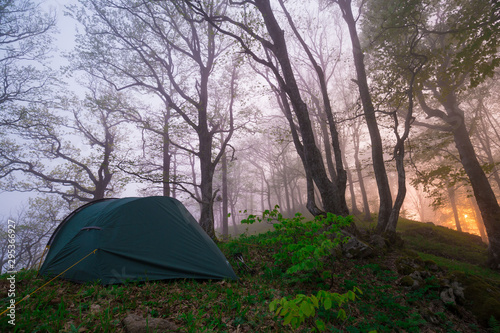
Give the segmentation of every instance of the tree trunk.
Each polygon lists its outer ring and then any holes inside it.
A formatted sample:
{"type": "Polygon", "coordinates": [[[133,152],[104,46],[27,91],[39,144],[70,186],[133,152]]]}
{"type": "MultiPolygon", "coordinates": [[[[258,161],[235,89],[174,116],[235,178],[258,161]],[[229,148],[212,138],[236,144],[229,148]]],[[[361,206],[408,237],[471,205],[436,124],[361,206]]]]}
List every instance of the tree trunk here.
{"type": "Polygon", "coordinates": [[[221,167],[222,165],[222,234],[223,240],[228,240],[228,195],[227,172],[227,161],[225,152],[222,156],[221,167]]]}
{"type": "Polygon", "coordinates": [[[347,24],[349,31],[352,45],[353,57],[357,75],[357,83],[363,107],[365,118],[371,139],[372,149],[372,157],[373,165],[379,196],[379,211],[377,229],[380,232],[384,231],[389,220],[392,208],[392,198],[384,161],[382,141],[368,85],[364,62],[364,58],[356,28],[356,23],[353,16],[351,6],[351,0],[338,0],[337,2],[342,12],[344,20],[347,24]]]}
{"type": "Polygon", "coordinates": [[[163,196],[170,197],[170,165],[171,161],[170,146],[170,141],[168,129],[169,116],[165,114],[164,120],[163,143],[163,163],[162,168],[163,190],[163,196]]]}
{"type": "Polygon", "coordinates": [[[345,155],[345,144],[344,144],[341,149],[342,149],[342,155],[343,165],[345,166],[346,170],[348,185],[351,197],[351,214],[354,215],[360,215],[361,213],[357,207],[356,198],[353,181],[352,174],[349,169],[347,161],[345,155]]]}
{"type": "Polygon", "coordinates": [[[364,220],[369,222],[372,219],[368,199],[367,194],[364,182],[364,177],[362,173],[362,169],[361,164],[359,158],[359,133],[356,128],[356,132],[353,137],[354,141],[354,152],[355,166],[362,198],[363,202],[364,220]]]}
{"type": "Polygon", "coordinates": [[[287,172],[285,169],[286,165],[286,163],[284,160],[285,164],[284,166],[283,164],[283,186],[285,194],[286,213],[288,217],[288,215],[292,212],[291,211],[290,194],[288,181],[287,172]]]}
{"type": "Polygon", "coordinates": [[[216,238],[214,227],[214,221],[213,204],[214,200],[213,193],[213,183],[214,165],[212,162],[212,137],[207,128],[203,128],[204,126],[198,131],[199,139],[199,157],[201,176],[200,185],[201,199],[200,206],[201,208],[199,224],[203,228],[210,238],[215,240],[216,238]]]}
{"type": "Polygon", "coordinates": [[[470,180],[474,195],[482,216],[489,240],[489,264],[492,268],[500,270],[500,208],[495,195],[487,178],[478,161],[466,127],[463,121],[454,127],[453,133],[456,146],[464,169],[470,180]]]}
{"type": "Polygon", "coordinates": [[[286,97],[286,94],[282,91],[275,91],[279,105],[286,118],[289,123],[290,128],[294,145],[299,156],[302,162],[306,176],[307,196],[306,203],[306,207],[313,216],[317,216],[323,214],[323,211],[318,208],[315,201],[314,187],[314,183],[311,171],[306,165],[307,163],[305,159],[304,152],[304,147],[300,140],[292,115],[290,106],[286,97]]]}
{"type": "MultiPolygon", "coordinates": [[[[319,123],[322,135],[322,139],[324,144],[325,150],[325,159],[327,163],[327,167],[330,175],[330,179],[334,182],[337,178],[337,174],[333,162],[331,149],[330,142],[328,134],[328,130],[326,124],[326,120],[322,118],[319,114],[319,110],[318,108],[318,112],[317,119],[319,123]]],[[[319,103],[318,103],[317,107],[319,108],[319,103]]]]}
{"type": "Polygon", "coordinates": [[[265,209],[264,196],[264,177],[262,174],[261,179],[261,210],[263,213],[265,209]]]}
{"type": "Polygon", "coordinates": [[[398,179],[398,189],[395,201],[390,214],[389,220],[384,230],[384,231],[393,233],[396,232],[396,228],[399,217],[400,211],[404,201],[407,192],[406,185],[406,179],[404,165],[404,139],[402,142],[398,142],[397,152],[395,154],[396,167],[397,171],[398,179]]]}
{"type": "Polygon", "coordinates": [[[470,197],[469,196],[469,201],[472,206],[474,209],[474,216],[476,224],[482,240],[484,243],[488,243],[488,238],[485,231],[484,226],[484,224],[482,220],[481,213],[474,198],[470,197]]]}
{"type": "MultiPolygon", "coordinates": [[[[491,147],[490,139],[488,131],[488,127],[485,121],[485,116],[479,113],[479,120],[481,124],[481,130],[477,133],[477,137],[478,137],[483,149],[481,149],[485,152],[488,159],[488,163],[495,165],[495,158],[493,157],[493,153],[491,147]]],[[[500,190],[500,176],[497,167],[492,174],[495,181],[500,190]]],[[[482,100],[481,103],[482,105],[482,100]]]]}
{"type": "Polygon", "coordinates": [[[297,207],[297,197],[295,193],[295,189],[297,186],[296,180],[294,180],[294,184],[292,185],[290,185],[290,194],[291,196],[292,212],[290,213],[294,214],[298,212],[297,207]]]}
{"type": "Polygon", "coordinates": [[[454,218],[455,223],[457,231],[463,232],[462,231],[461,224],[460,220],[456,203],[455,191],[454,187],[447,184],[447,191],[454,218]]]}
{"type": "Polygon", "coordinates": [[[299,184],[297,184],[297,194],[298,192],[297,197],[298,207],[300,207],[304,206],[303,201],[302,193],[301,192],[301,188],[299,184]]]}
{"type": "Polygon", "coordinates": [[[309,170],[311,176],[319,190],[321,196],[324,209],[328,212],[344,216],[348,214],[347,205],[341,202],[342,196],[336,183],[329,180],[326,171],[322,156],[315,142],[315,137],[308,111],[307,106],[302,99],[293,71],[290,61],[286,45],[284,34],[275,17],[269,0],[256,0],[254,3],[261,13],[270,36],[273,41],[273,45],[269,48],[273,53],[279,63],[283,77],[277,79],[280,81],[281,89],[285,91],[291,103],[299,125],[299,130],[302,139],[304,168],[309,170]]]}
{"type": "Polygon", "coordinates": [[[239,230],[236,221],[236,213],[235,215],[236,210],[235,206],[233,202],[231,202],[231,216],[233,228],[234,230],[233,235],[237,235],[239,234],[239,230]]]}
{"type": "MultiPolygon", "coordinates": [[[[174,150],[173,157],[173,164],[172,166],[173,178],[175,182],[177,179],[177,156],[174,150]]],[[[176,191],[176,186],[174,185],[172,185],[171,190],[171,197],[175,199],[177,194],[176,191]]]]}
{"type": "Polygon", "coordinates": [[[353,181],[352,174],[348,168],[347,161],[343,164],[346,166],[347,170],[346,169],[348,182],[349,189],[351,196],[351,204],[352,208],[351,209],[351,213],[354,215],[360,215],[361,213],[357,206],[356,198],[356,194],[355,194],[353,181]]]}
{"type": "Polygon", "coordinates": [[[384,231],[391,233],[395,233],[401,209],[405,199],[407,190],[406,187],[406,175],[404,166],[405,148],[405,142],[408,138],[413,120],[414,88],[415,77],[422,67],[423,62],[413,70],[411,67],[406,68],[411,72],[411,78],[408,83],[409,85],[407,90],[408,104],[408,109],[405,118],[403,134],[400,136],[398,127],[399,123],[397,111],[393,113],[394,125],[394,132],[397,139],[396,143],[394,147],[393,156],[396,163],[397,175],[397,193],[391,212],[389,219],[384,231]]]}

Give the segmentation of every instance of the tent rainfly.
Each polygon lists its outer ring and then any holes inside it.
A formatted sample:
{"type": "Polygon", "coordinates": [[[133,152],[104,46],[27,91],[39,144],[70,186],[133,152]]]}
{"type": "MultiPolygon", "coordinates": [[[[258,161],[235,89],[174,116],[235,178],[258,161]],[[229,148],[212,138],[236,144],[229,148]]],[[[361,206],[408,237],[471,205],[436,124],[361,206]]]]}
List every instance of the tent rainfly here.
{"type": "Polygon", "coordinates": [[[65,279],[77,282],[96,281],[104,285],[120,283],[127,281],[140,281],[184,278],[205,279],[237,279],[232,267],[219,249],[182,204],[178,200],[167,197],[130,198],[98,200],[80,207],[65,218],[54,232],[47,245],[48,249],[47,255],[39,273],[45,276],[56,276],[67,270],[61,277],[65,279]],[[85,257],[95,249],[94,254],[85,257]]]}

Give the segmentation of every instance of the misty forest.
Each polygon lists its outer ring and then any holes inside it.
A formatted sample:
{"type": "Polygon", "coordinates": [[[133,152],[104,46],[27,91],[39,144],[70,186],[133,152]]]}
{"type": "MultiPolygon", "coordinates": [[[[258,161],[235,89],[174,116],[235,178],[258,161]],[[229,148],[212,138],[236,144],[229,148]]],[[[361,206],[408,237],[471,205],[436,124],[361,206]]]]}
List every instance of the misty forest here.
{"type": "MultiPolygon", "coordinates": [[[[0,0],[0,197],[4,203],[0,215],[1,331],[37,332],[500,332],[500,112],[500,4],[494,0],[97,0],[54,1],[0,0]],[[117,285],[79,284],[36,274],[46,255],[45,246],[65,217],[77,208],[106,198],[151,197],[172,197],[183,204],[231,265],[239,279],[187,279],[134,281],[118,269],[117,285]],[[9,307],[15,270],[15,324],[9,307]]],[[[137,238],[146,222],[137,219],[137,238]]]]}

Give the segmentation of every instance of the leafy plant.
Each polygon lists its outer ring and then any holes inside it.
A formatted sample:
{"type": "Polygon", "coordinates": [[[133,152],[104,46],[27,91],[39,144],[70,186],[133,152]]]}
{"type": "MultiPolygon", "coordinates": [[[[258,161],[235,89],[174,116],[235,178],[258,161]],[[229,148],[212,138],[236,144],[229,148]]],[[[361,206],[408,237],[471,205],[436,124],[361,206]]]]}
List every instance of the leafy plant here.
{"type": "Polygon", "coordinates": [[[276,251],[273,256],[275,260],[275,265],[286,269],[286,274],[290,275],[297,274],[302,274],[302,280],[309,280],[314,274],[319,278],[324,279],[331,276],[331,272],[325,270],[325,263],[330,262],[329,268],[333,266],[335,248],[349,239],[341,233],[342,229],[350,225],[352,221],[351,217],[342,217],[329,213],[325,216],[318,216],[314,219],[310,221],[304,221],[305,219],[299,212],[292,218],[284,218],[278,210],[280,206],[275,206],[274,210],[265,210],[261,218],[254,215],[249,215],[249,217],[241,222],[250,224],[264,221],[271,222],[276,221],[274,227],[278,233],[273,237],[268,239],[262,240],[263,244],[273,247],[276,251]]]}
{"type": "Polygon", "coordinates": [[[500,323],[495,317],[491,316],[488,322],[488,323],[490,327],[492,332],[496,333],[500,333],[500,323]]]}
{"type": "Polygon", "coordinates": [[[353,290],[343,294],[334,293],[322,290],[318,291],[317,295],[307,296],[303,294],[296,295],[294,299],[289,300],[285,297],[280,299],[276,299],[271,302],[269,306],[270,311],[276,316],[280,316],[284,318],[283,325],[288,325],[297,330],[305,321],[317,331],[326,331],[326,326],[325,322],[317,317],[317,310],[321,308],[328,310],[332,308],[338,308],[337,315],[337,320],[345,321],[348,317],[346,312],[343,308],[345,303],[355,300],[356,296],[356,292],[363,294],[359,288],[354,287],[353,290]]]}

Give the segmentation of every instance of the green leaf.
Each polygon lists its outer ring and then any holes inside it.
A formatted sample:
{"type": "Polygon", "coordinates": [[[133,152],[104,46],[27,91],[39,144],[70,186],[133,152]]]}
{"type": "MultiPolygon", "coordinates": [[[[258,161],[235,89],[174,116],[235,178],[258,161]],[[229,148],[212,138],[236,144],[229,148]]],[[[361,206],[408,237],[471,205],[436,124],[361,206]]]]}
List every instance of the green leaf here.
{"type": "Polygon", "coordinates": [[[332,306],[332,302],[331,298],[327,297],[326,297],[323,303],[325,310],[329,310],[332,306]]]}
{"type": "Polygon", "coordinates": [[[347,315],[344,309],[341,309],[338,311],[337,318],[343,321],[346,320],[347,316],[347,315]]]}
{"type": "Polygon", "coordinates": [[[314,310],[312,306],[308,302],[304,301],[305,302],[302,302],[299,309],[306,317],[310,317],[312,314],[314,310]]]}
{"type": "Polygon", "coordinates": [[[313,305],[317,308],[319,307],[319,301],[317,297],[313,295],[311,295],[310,298],[312,301],[313,305]]]}
{"type": "Polygon", "coordinates": [[[272,301],[269,305],[269,309],[272,313],[273,312],[276,310],[277,306],[278,300],[277,301],[276,299],[272,301]]]}
{"type": "Polygon", "coordinates": [[[289,312],[289,307],[286,306],[289,304],[285,304],[281,309],[280,316],[284,316],[288,314],[289,312]]]}
{"type": "Polygon", "coordinates": [[[324,322],[321,320],[319,319],[315,321],[316,325],[316,327],[317,327],[319,331],[324,331],[326,330],[326,326],[324,322]]]}
{"type": "Polygon", "coordinates": [[[289,314],[285,316],[284,321],[284,325],[286,325],[290,324],[290,323],[293,318],[294,317],[292,313],[287,313],[289,314]]]}

